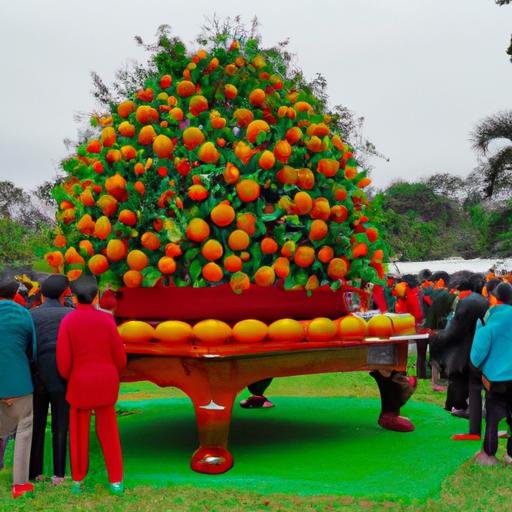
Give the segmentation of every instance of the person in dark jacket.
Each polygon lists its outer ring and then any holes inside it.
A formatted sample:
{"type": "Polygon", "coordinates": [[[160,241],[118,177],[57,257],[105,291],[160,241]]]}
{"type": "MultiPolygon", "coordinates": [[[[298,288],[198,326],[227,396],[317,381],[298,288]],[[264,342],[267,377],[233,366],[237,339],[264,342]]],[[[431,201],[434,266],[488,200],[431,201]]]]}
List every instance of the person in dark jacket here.
{"type": "Polygon", "coordinates": [[[477,321],[483,319],[488,307],[488,301],[479,293],[472,289],[472,283],[468,279],[459,284],[459,296],[453,317],[445,328],[432,338],[430,343],[432,359],[436,361],[448,376],[448,386],[445,409],[457,416],[467,417],[469,413],[470,435],[479,435],[481,428],[482,400],[481,395],[481,382],[480,375],[470,368],[469,357],[477,321]],[[470,404],[468,409],[468,399],[470,404]]]}
{"type": "Polygon", "coordinates": [[[29,312],[23,307],[13,301],[19,285],[11,276],[1,276],[0,281],[0,313],[2,333],[0,340],[0,437],[5,438],[15,432],[12,495],[15,499],[33,491],[34,487],[29,481],[29,463],[32,434],[33,409],[32,400],[33,386],[30,369],[30,360],[36,352],[34,325],[29,312]]]}
{"type": "MultiPolygon", "coordinates": [[[[487,390],[486,403],[486,423],[485,436],[482,450],[475,457],[476,462],[483,465],[494,465],[498,463],[496,456],[498,445],[498,425],[502,418],[506,417],[509,428],[512,428],[512,329],[512,286],[508,283],[502,282],[493,289],[492,293],[496,300],[496,304],[489,309],[485,324],[478,322],[470,356],[472,364],[482,371],[487,390]]],[[[507,452],[504,457],[507,464],[512,464],[512,440],[509,436],[507,443],[507,452]]]]}
{"type": "Polygon", "coordinates": [[[51,421],[53,456],[53,469],[52,484],[57,485],[63,482],[66,468],[66,450],[69,419],[69,407],[66,401],[66,382],[59,375],[56,363],[56,349],[57,335],[61,320],[74,309],[63,306],[61,302],[68,289],[69,282],[66,276],[58,274],[50,275],[42,284],[41,291],[44,300],[43,304],[31,311],[36,331],[37,347],[37,357],[33,375],[34,380],[33,409],[34,413],[32,445],[30,463],[30,479],[43,480],[44,449],[45,435],[49,406],[51,406],[51,421]]]}

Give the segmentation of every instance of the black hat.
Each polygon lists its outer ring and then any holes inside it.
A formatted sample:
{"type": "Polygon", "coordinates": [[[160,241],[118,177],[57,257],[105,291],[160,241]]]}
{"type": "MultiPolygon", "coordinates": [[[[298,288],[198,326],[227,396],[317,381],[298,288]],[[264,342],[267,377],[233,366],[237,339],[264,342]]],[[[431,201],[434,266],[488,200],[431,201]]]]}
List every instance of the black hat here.
{"type": "Polygon", "coordinates": [[[61,274],[50,275],[41,285],[41,292],[44,297],[55,299],[59,298],[62,293],[67,289],[69,285],[69,281],[67,277],[61,274]]]}
{"type": "Polygon", "coordinates": [[[493,289],[491,293],[500,301],[506,304],[512,304],[512,285],[506,282],[502,282],[493,289]]]}
{"type": "Polygon", "coordinates": [[[7,299],[13,299],[19,287],[19,283],[15,279],[13,276],[8,275],[0,276],[0,298],[7,299]]]}
{"type": "Polygon", "coordinates": [[[97,281],[95,277],[90,275],[86,275],[79,278],[71,282],[71,288],[72,292],[76,295],[78,302],[84,304],[91,304],[98,292],[98,286],[97,281]]]}

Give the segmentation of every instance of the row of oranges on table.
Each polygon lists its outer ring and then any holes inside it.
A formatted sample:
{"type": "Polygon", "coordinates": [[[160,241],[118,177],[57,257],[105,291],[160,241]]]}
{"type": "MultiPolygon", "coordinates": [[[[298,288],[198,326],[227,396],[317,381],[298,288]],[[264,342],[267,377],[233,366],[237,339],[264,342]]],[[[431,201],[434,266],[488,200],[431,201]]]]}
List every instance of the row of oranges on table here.
{"type": "Polygon", "coordinates": [[[255,343],[265,341],[278,341],[297,342],[301,341],[322,342],[333,340],[362,340],[366,337],[388,338],[393,335],[415,334],[415,323],[413,315],[393,315],[377,314],[367,321],[356,315],[347,315],[334,320],[324,317],[320,317],[309,320],[298,320],[287,318],[276,320],[268,325],[258,319],[244,319],[231,326],[227,323],[216,319],[201,320],[193,325],[179,320],[169,320],[161,322],[154,326],[148,322],[137,320],[129,320],[117,326],[121,337],[126,344],[146,342],[181,343],[191,342],[195,344],[210,345],[221,344],[229,340],[240,343],[255,343]]]}

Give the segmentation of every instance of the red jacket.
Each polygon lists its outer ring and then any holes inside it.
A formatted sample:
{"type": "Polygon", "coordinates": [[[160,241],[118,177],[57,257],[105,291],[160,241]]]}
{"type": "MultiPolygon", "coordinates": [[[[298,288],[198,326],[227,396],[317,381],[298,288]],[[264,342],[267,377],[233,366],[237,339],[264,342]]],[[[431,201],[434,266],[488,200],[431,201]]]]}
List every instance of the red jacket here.
{"type": "Polygon", "coordinates": [[[59,372],[68,382],[66,398],[70,405],[76,408],[88,409],[110,405],[114,405],[118,397],[120,377],[120,373],[126,365],[126,354],[112,315],[97,310],[94,306],[78,304],[76,310],[67,315],[61,322],[58,334],[56,352],[57,364],[59,372]]]}

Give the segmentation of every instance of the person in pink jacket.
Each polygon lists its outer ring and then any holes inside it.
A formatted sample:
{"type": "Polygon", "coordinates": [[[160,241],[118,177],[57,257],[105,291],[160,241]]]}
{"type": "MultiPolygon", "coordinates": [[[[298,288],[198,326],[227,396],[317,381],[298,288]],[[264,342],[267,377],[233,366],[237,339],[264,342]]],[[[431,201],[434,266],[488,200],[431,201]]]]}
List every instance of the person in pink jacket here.
{"type": "Polygon", "coordinates": [[[118,396],[121,372],[126,365],[126,354],[114,320],[111,314],[100,311],[92,304],[98,292],[97,280],[92,276],[83,276],[73,283],[72,290],[76,295],[78,303],[75,310],[62,319],[58,334],[56,352],[58,370],[64,379],[68,381],[66,398],[70,406],[70,458],[73,483],[72,490],[76,493],[81,492],[83,481],[88,472],[89,454],[89,434],[91,411],[95,412],[96,432],[103,452],[111,490],[115,494],[121,494],[123,490],[123,468],[121,447],[115,411],[115,406],[118,396]]]}

